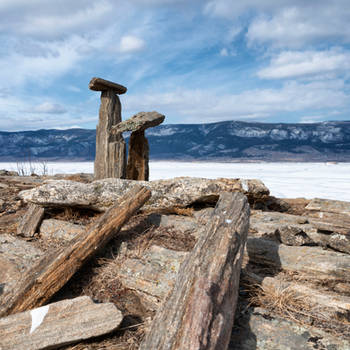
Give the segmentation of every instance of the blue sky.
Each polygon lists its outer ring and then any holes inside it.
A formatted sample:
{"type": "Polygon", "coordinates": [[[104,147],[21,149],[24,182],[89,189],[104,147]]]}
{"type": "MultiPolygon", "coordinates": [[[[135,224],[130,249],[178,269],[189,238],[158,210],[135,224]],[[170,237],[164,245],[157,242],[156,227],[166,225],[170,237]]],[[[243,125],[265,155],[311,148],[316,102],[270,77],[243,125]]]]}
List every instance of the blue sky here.
{"type": "Polygon", "coordinates": [[[316,122],[328,120],[350,120],[350,98],[349,83],[350,61],[350,0],[190,0],[73,0],[0,0],[0,130],[6,131],[80,127],[95,128],[98,119],[99,93],[88,90],[90,78],[97,76],[122,84],[128,88],[128,92],[121,96],[123,120],[138,112],[155,110],[166,115],[166,123],[199,123],[234,120],[270,122],[316,122]]]}

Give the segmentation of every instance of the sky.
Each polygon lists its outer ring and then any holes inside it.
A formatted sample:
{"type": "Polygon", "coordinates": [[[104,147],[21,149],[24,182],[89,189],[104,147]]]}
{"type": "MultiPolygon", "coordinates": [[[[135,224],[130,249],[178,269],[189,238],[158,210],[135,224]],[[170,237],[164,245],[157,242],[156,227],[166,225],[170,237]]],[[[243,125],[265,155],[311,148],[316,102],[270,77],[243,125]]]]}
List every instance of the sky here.
{"type": "Polygon", "coordinates": [[[350,119],[350,91],[349,87],[350,63],[350,0],[124,0],[0,0],[0,131],[11,131],[45,129],[96,128],[101,93],[87,89],[91,77],[100,77],[127,86],[128,92],[120,96],[123,121],[139,111],[158,111],[166,116],[165,123],[207,123],[228,120],[293,123],[298,122],[304,123],[350,119]]]}

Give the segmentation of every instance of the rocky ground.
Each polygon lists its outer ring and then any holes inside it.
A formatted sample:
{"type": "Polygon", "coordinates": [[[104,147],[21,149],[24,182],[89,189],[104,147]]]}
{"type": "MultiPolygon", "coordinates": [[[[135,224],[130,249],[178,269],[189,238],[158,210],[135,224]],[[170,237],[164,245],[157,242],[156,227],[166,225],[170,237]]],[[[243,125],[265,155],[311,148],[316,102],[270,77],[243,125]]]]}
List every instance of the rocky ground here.
{"type": "MultiPolygon", "coordinates": [[[[250,228],[241,275],[239,301],[229,349],[234,350],[350,349],[350,203],[316,199],[312,200],[298,199],[281,200],[269,196],[267,191],[257,182],[236,182],[234,187],[248,195],[251,207],[250,228]]],[[[171,289],[182,261],[191,251],[208,222],[217,198],[213,193],[220,190],[226,181],[219,180],[215,188],[210,184],[212,192],[194,202],[188,201],[182,208],[177,201],[179,188],[173,190],[170,199],[175,201],[165,211],[160,197],[136,215],[124,226],[120,235],[109,243],[106,248],[91,260],[54,296],[53,301],[87,295],[98,301],[114,303],[125,317],[118,330],[104,336],[64,347],[71,350],[94,349],[137,349],[151,323],[153,316],[171,289]]],[[[83,232],[100,216],[99,205],[106,205],[107,199],[101,195],[93,199],[94,205],[62,205],[62,201],[52,206],[52,184],[48,188],[38,187],[48,180],[72,180],[80,183],[74,185],[75,191],[88,191],[92,178],[87,175],[44,177],[21,177],[3,173],[0,177],[0,292],[0,298],[16,286],[22,275],[41,257],[56,248],[65,245],[78,234],[83,232]],[[38,202],[38,194],[19,192],[37,187],[40,193],[51,205],[46,207],[44,218],[34,237],[22,237],[17,234],[18,225],[28,209],[28,198],[38,202]]],[[[189,193],[178,198],[189,199],[189,193]]],[[[73,199],[67,195],[60,201],[73,199]]],[[[225,186],[234,186],[228,179],[225,186]]],[[[191,183],[187,179],[181,186],[191,183]]],[[[62,185],[57,183],[55,189],[62,185]]]]}

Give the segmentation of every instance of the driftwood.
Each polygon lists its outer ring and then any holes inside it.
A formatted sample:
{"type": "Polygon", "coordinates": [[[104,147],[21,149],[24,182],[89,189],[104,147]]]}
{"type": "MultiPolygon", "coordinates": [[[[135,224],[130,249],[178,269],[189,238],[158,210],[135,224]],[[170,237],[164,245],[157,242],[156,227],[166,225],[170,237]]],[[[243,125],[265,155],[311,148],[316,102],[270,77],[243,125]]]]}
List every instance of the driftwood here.
{"type": "Polygon", "coordinates": [[[138,209],[150,198],[152,192],[141,186],[137,186],[120,199],[117,205],[106,212],[92,227],[87,233],[78,236],[70,242],[69,246],[43,258],[30,270],[23,277],[23,281],[15,295],[5,298],[5,302],[0,307],[0,316],[23,311],[43,305],[56,292],[61,288],[86,261],[109,241],[138,209]]]}
{"type": "Polygon", "coordinates": [[[84,296],[73,299],[64,300],[25,312],[13,315],[0,319],[0,349],[24,350],[54,349],[62,346],[108,333],[118,328],[123,318],[122,314],[113,303],[94,303],[90,297],[84,296]]]}
{"type": "Polygon", "coordinates": [[[188,350],[225,350],[229,342],[235,311],[243,253],[249,225],[249,205],[246,197],[239,193],[223,193],[220,197],[219,201],[204,234],[197,243],[193,251],[186,259],[182,265],[173,290],[170,296],[157,313],[148,333],[140,347],[140,350],[173,350],[177,349],[188,350]]]}
{"type": "Polygon", "coordinates": [[[44,208],[35,204],[31,204],[28,209],[26,213],[19,224],[17,230],[17,234],[21,236],[28,237],[33,237],[36,231],[44,216],[44,208]]]}

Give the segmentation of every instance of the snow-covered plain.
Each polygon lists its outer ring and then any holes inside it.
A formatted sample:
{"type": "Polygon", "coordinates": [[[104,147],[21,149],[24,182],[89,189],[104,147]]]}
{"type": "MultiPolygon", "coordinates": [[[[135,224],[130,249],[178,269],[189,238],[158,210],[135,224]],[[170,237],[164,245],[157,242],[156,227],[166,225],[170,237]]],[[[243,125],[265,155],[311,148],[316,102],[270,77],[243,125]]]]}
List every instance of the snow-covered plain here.
{"type": "MultiPolygon", "coordinates": [[[[220,177],[253,179],[254,178],[262,180],[269,189],[272,195],[283,198],[295,198],[299,197],[310,198],[318,197],[339,200],[350,201],[350,163],[340,163],[336,164],[326,163],[236,163],[190,162],[156,161],[158,162],[150,162],[150,180],[170,178],[180,176],[188,176],[212,178],[216,178],[220,177]]],[[[49,175],[60,173],[66,174],[83,172],[88,173],[93,173],[93,162],[48,162],[47,167],[49,175]]],[[[0,163],[0,169],[14,170],[18,172],[18,167],[17,163],[0,163]]],[[[35,165],[38,175],[42,169],[42,165],[38,163],[35,165]]]]}

